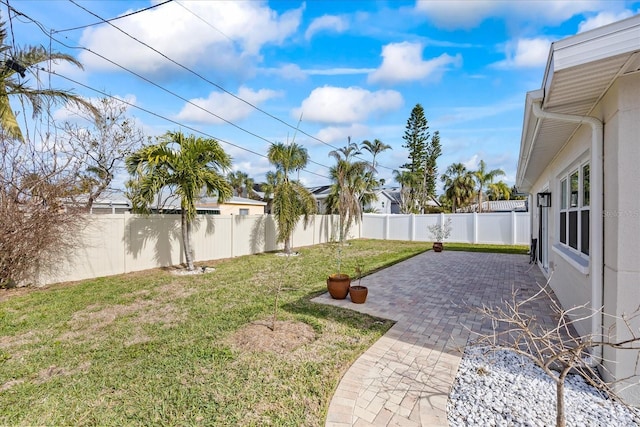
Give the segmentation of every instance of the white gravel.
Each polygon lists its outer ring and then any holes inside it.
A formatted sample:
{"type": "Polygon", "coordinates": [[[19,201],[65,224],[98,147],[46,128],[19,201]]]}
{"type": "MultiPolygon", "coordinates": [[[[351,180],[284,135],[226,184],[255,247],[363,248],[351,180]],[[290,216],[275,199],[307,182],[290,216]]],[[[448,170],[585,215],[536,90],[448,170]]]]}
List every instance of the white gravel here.
{"type": "MultiPolygon", "coordinates": [[[[468,346],[463,357],[449,398],[448,409],[448,419],[450,426],[555,426],[556,383],[529,360],[512,352],[503,350],[494,352],[478,347],[468,346]]],[[[609,399],[602,393],[587,384],[579,375],[567,376],[565,388],[565,411],[567,426],[638,426],[638,420],[628,408],[609,399]]]]}

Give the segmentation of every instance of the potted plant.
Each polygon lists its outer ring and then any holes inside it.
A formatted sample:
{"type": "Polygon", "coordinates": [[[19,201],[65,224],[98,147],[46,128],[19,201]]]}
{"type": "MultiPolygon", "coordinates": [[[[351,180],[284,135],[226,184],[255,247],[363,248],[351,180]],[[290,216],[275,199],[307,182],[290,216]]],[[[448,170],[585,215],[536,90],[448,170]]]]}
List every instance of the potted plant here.
{"type": "Polygon", "coordinates": [[[327,280],[327,289],[332,298],[337,299],[345,299],[349,291],[351,280],[349,275],[341,273],[341,266],[342,244],[341,242],[337,242],[337,273],[330,274],[327,280]]]}
{"type": "Polygon", "coordinates": [[[349,291],[350,298],[352,302],[357,304],[361,304],[365,302],[368,294],[368,288],[361,285],[361,280],[363,273],[363,269],[362,262],[358,261],[355,268],[356,276],[358,281],[358,285],[354,286],[350,286],[349,291]]]}
{"type": "Polygon", "coordinates": [[[433,250],[436,252],[442,252],[443,248],[443,243],[450,235],[452,227],[451,226],[451,219],[449,218],[441,224],[436,224],[428,227],[430,234],[434,241],[433,246],[433,250]]]}

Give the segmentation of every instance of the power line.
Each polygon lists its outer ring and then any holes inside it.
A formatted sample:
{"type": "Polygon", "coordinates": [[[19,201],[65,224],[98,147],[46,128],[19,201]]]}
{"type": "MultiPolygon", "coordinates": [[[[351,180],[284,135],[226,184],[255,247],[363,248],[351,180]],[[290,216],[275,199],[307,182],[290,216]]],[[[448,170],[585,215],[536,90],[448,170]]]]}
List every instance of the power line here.
{"type": "Polygon", "coordinates": [[[175,1],[175,3],[187,11],[196,18],[219,33],[230,41],[235,44],[235,41],[226,34],[198,15],[178,1],[175,1]]]}
{"type": "Polygon", "coordinates": [[[59,32],[64,32],[76,30],[98,25],[102,24],[105,22],[110,22],[127,17],[143,12],[153,9],[168,3],[172,2],[174,0],[167,0],[160,3],[156,4],[124,15],[94,23],[62,30],[52,31],[56,33],[59,32]]]}
{"type": "MultiPolygon", "coordinates": [[[[167,56],[167,55],[135,37],[83,6],[78,4],[75,0],[67,0],[96,18],[101,20],[128,37],[158,54],[167,60],[204,81],[219,89],[225,93],[242,102],[254,109],[298,132],[337,151],[339,148],[324,141],[300,129],[292,124],[285,121],[250,102],[234,94],[218,84],[208,79],[197,72],[167,56]]],[[[378,167],[391,170],[394,169],[378,164],[378,167]]]]}
{"type": "MultiPolygon", "coordinates": [[[[269,144],[273,145],[273,142],[218,115],[200,106],[172,91],[131,70],[88,48],[81,46],[70,46],[48,33],[42,24],[22,13],[20,13],[36,25],[43,33],[63,46],[72,49],[80,49],[91,53],[154,86],[217,118],[234,127],[269,144]]],[[[218,139],[218,138],[199,130],[143,108],[129,103],[125,101],[125,103],[147,113],[183,127],[213,138],[218,139]]],[[[113,98],[113,96],[109,95],[104,92],[81,83],[57,73],[41,68],[41,70],[61,77],[67,80],[104,95],[113,98]]],[[[264,158],[268,158],[266,156],[251,150],[221,139],[218,140],[235,147],[264,158]]],[[[309,159],[310,163],[329,169],[330,167],[309,159]]],[[[327,179],[331,178],[307,170],[303,171],[327,179]]]]}
{"type": "MultiPolygon", "coordinates": [[[[132,107],[161,119],[200,134],[237,148],[268,160],[268,156],[214,136],[208,133],[164,116],[160,114],[139,106],[120,98],[118,98],[103,91],[92,87],[69,77],[55,72],[56,71],[49,71],[43,68],[38,68],[42,71],[47,72],[100,94],[132,107]]],[[[303,169],[304,172],[326,179],[330,179],[330,178],[308,170],[303,169]]]]}

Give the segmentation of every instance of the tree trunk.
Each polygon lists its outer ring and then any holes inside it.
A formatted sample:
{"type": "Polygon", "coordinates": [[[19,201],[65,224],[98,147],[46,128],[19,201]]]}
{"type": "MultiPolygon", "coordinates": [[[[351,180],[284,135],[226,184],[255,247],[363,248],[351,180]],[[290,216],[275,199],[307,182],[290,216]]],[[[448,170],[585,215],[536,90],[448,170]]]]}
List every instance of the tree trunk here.
{"type": "Polygon", "coordinates": [[[569,371],[568,369],[564,369],[564,370],[560,372],[559,377],[557,380],[556,395],[556,412],[557,410],[556,419],[556,427],[566,427],[565,419],[564,398],[564,388],[565,380],[566,376],[569,371]]]}
{"type": "Polygon", "coordinates": [[[291,246],[290,242],[291,240],[291,236],[284,240],[284,248],[283,250],[285,254],[289,255],[291,252],[291,246]]]}
{"type": "Polygon", "coordinates": [[[191,224],[187,217],[186,212],[182,208],[181,219],[181,226],[183,242],[185,254],[185,259],[188,271],[192,271],[195,269],[192,255],[190,238],[191,224]]]}

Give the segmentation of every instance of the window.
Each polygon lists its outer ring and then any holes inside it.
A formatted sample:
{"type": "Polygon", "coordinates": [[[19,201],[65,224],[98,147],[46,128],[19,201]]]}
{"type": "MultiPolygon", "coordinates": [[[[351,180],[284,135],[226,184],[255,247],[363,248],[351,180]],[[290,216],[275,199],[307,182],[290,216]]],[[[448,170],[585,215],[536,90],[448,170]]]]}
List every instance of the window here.
{"type": "Polygon", "coordinates": [[[245,208],[240,208],[239,211],[239,215],[249,215],[249,209],[245,208]]]}
{"type": "Polygon", "coordinates": [[[560,191],[559,242],[586,255],[589,255],[590,187],[590,169],[589,164],[584,164],[579,168],[570,172],[567,176],[563,177],[560,182],[560,191]]]}

